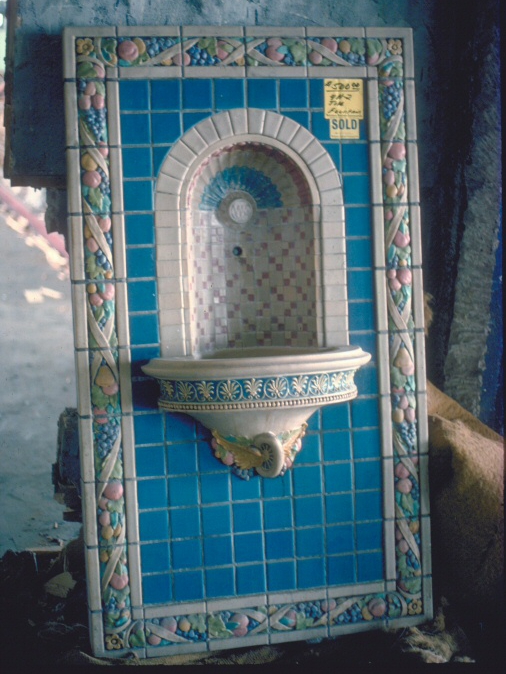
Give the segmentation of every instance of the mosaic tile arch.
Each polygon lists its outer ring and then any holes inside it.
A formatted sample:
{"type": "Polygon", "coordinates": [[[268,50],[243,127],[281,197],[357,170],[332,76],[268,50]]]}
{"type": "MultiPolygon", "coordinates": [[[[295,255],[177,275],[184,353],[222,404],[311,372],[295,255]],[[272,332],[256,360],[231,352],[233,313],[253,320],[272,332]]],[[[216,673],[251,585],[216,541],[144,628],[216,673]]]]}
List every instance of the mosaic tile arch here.
{"type": "Polygon", "coordinates": [[[217,348],[286,344],[296,346],[348,344],[344,213],[341,181],[330,155],[309,131],[289,118],[270,111],[250,108],[219,113],[195,125],[172,148],[163,163],[156,183],[155,216],[161,321],[162,354],[174,356],[207,352],[217,348]],[[296,308],[299,322],[289,333],[278,315],[294,315],[296,308]],[[246,216],[231,218],[227,210],[238,204],[247,209],[246,216]],[[183,279],[188,279],[188,291],[183,290],[183,279]]]}
{"type": "MultiPolygon", "coordinates": [[[[96,655],[120,655],[131,649],[143,657],[332,637],[361,630],[417,624],[430,618],[432,609],[422,286],[414,79],[411,30],[395,28],[296,28],[183,26],[72,28],[64,32],[64,72],[71,264],[91,647],[96,655]],[[214,459],[210,432],[187,416],[158,409],[158,385],[141,368],[162,353],[166,313],[175,308],[183,320],[193,321],[195,339],[167,337],[167,349],[181,343],[191,350],[201,336],[207,344],[205,309],[199,314],[199,299],[211,300],[215,313],[212,349],[224,337],[234,349],[248,331],[265,340],[302,334],[309,344],[319,336],[319,318],[302,323],[298,293],[304,280],[326,294],[340,273],[347,296],[345,312],[349,342],[373,355],[356,376],[358,398],[323,408],[309,419],[304,448],[291,471],[271,481],[252,474],[243,479],[214,459]],[[160,197],[156,185],[163,166],[183,138],[194,138],[211,148],[212,138],[195,130],[218,119],[251,119],[288,119],[316,140],[334,163],[328,173],[339,178],[338,224],[342,249],[329,251],[328,273],[311,279],[312,248],[292,252],[304,237],[307,214],[320,227],[321,212],[299,152],[271,142],[269,151],[251,146],[248,162],[240,163],[229,141],[205,158],[208,162],[188,189],[188,199],[163,206],[175,216],[160,222],[160,197]],[[177,284],[163,292],[164,279],[184,277],[181,244],[175,222],[190,222],[194,247],[199,229],[209,235],[209,221],[225,228],[230,261],[249,260],[247,237],[262,231],[250,225],[266,211],[286,208],[294,211],[300,227],[284,227],[294,240],[280,241],[282,262],[266,260],[276,270],[280,298],[254,293],[239,300],[253,308],[233,324],[220,295],[208,295],[197,268],[187,270],[183,293],[192,279],[199,293],[186,318],[169,294],[180,295],[177,284]],[[288,156],[296,169],[283,187],[278,167],[288,156]],[[263,301],[273,310],[263,323],[263,301]]],[[[321,313],[325,312],[343,297],[327,295],[321,313]]],[[[240,286],[225,266],[225,285],[240,286]]],[[[220,242],[217,267],[226,259],[220,242]]]]}

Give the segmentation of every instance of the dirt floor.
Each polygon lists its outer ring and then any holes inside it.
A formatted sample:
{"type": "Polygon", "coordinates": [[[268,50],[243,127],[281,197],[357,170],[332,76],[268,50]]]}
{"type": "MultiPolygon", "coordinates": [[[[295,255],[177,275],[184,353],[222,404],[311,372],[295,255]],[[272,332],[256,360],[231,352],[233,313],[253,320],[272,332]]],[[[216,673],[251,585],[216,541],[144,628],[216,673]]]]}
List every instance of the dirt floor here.
{"type": "Polygon", "coordinates": [[[70,286],[68,268],[61,257],[45,243],[44,239],[29,232],[17,231],[13,227],[23,228],[5,213],[0,216],[0,351],[1,355],[0,374],[0,558],[8,550],[19,552],[31,547],[56,546],[75,537],[80,525],[63,521],[64,507],[54,501],[51,468],[56,459],[58,417],[65,407],[76,407],[76,400],[70,286]]]}

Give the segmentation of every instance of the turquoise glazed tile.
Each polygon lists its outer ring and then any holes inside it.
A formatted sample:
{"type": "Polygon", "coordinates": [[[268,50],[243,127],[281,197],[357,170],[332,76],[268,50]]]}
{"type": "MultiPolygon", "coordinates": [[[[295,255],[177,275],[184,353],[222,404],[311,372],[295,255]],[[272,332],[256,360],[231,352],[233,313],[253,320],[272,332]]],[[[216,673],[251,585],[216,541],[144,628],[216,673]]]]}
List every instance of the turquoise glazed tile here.
{"type": "Polygon", "coordinates": [[[163,417],[159,414],[143,414],[134,417],[134,428],[136,443],[138,445],[163,443],[164,436],[163,423],[163,417]]]}
{"type": "Polygon", "coordinates": [[[131,248],[127,249],[127,273],[129,278],[145,278],[154,277],[156,273],[155,260],[155,249],[152,247],[145,247],[143,248],[131,248]]]}
{"type": "Polygon", "coordinates": [[[280,80],[280,110],[286,109],[299,108],[306,110],[308,106],[308,84],[307,80],[292,80],[280,80]]]}
{"type": "Polygon", "coordinates": [[[172,444],[167,447],[167,460],[168,474],[172,475],[193,474],[198,472],[197,465],[197,458],[196,443],[183,443],[181,444],[172,444]]]}
{"type": "Polygon", "coordinates": [[[171,507],[182,506],[191,506],[198,502],[198,480],[197,476],[188,476],[184,477],[171,477],[169,484],[169,503],[171,507]]]}
{"type": "Polygon", "coordinates": [[[131,343],[136,345],[157,343],[159,340],[158,327],[158,323],[156,314],[149,314],[145,315],[130,315],[130,335],[131,343]]]}
{"type": "Polygon", "coordinates": [[[120,105],[122,110],[127,111],[136,111],[149,110],[149,83],[146,81],[122,81],[119,86],[120,96],[120,105]]]}
{"type": "Polygon", "coordinates": [[[342,147],[343,167],[343,171],[346,173],[366,173],[369,169],[369,146],[365,143],[359,144],[343,143],[342,147]]]}
{"type": "Polygon", "coordinates": [[[266,589],[266,583],[265,568],[263,564],[252,564],[241,566],[236,568],[236,574],[237,590],[238,594],[244,595],[264,592],[266,589]]]}
{"type": "Polygon", "coordinates": [[[141,546],[141,554],[142,566],[144,573],[161,573],[165,571],[170,567],[169,548],[169,544],[165,542],[163,543],[145,544],[141,546]]]}
{"type": "Polygon", "coordinates": [[[202,518],[204,535],[208,537],[211,536],[223,534],[228,534],[231,530],[231,506],[227,503],[226,505],[210,506],[202,509],[202,518]]]}
{"type": "Polygon", "coordinates": [[[299,588],[306,588],[317,587],[325,585],[325,561],[323,557],[311,559],[301,560],[297,560],[297,584],[299,588]]]}
{"type": "Polygon", "coordinates": [[[233,596],[235,593],[235,587],[234,570],[233,566],[228,568],[216,569],[208,569],[205,573],[206,593],[208,597],[216,597],[233,596]]]}
{"type": "Polygon", "coordinates": [[[382,484],[382,480],[381,465],[379,461],[362,461],[355,464],[355,488],[359,490],[366,489],[380,489],[382,484]]]}
{"type": "Polygon", "coordinates": [[[333,524],[345,522],[351,522],[353,519],[353,495],[350,493],[344,494],[335,494],[326,496],[325,502],[326,521],[329,524],[333,524]]]}
{"type": "Polygon", "coordinates": [[[328,583],[332,585],[344,585],[351,584],[356,582],[354,563],[354,555],[343,555],[341,556],[332,556],[327,559],[327,573],[328,583]]]}
{"type": "Polygon", "coordinates": [[[266,529],[274,529],[291,527],[293,526],[292,503],[292,499],[275,499],[277,500],[267,501],[264,502],[264,524],[266,529]]]}
{"type": "Polygon", "coordinates": [[[139,480],[137,487],[139,508],[143,509],[166,508],[168,504],[167,489],[167,484],[165,480],[156,480],[150,479],[148,480],[139,480]]]}
{"type": "Polygon", "coordinates": [[[337,461],[349,461],[351,458],[351,436],[349,432],[342,431],[340,432],[328,432],[323,434],[323,441],[324,459],[326,462],[337,461]]]}
{"type": "Polygon", "coordinates": [[[125,178],[136,178],[151,177],[152,173],[152,167],[151,148],[147,148],[124,148],[122,151],[123,173],[125,178]]]}
{"type": "Polygon", "coordinates": [[[131,245],[154,244],[155,240],[154,220],[152,214],[137,214],[133,215],[125,215],[126,239],[127,245],[131,245]]]}
{"type": "Polygon", "coordinates": [[[268,590],[272,592],[288,590],[293,590],[296,586],[296,581],[295,562],[272,562],[267,565],[268,590]]]}
{"type": "Polygon", "coordinates": [[[349,317],[350,331],[374,330],[376,321],[373,302],[355,302],[349,301],[349,317]]]}
{"type": "Polygon", "coordinates": [[[214,86],[215,106],[217,110],[224,110],[244,107],[245,95],[244,91],[245,85],[244,80],[226,79],[218,79],[214,81],[214,86]]]}
{"type": "Polygon", "coordinates": [[[143,541],[158,540],[167,540],[169,537],[169,533],[168,514],[166,510],[160,511],[144,512],[139,515],[140,532],[143,541]]]}
{"type": "Polygon", "coordinates": [[[345,202],[349,204],[366,205],[370,203],[371,196],[370,193],[370,180],[369,176],[345,175],[344,178],[344,194],[345,202]]]}
{"type": "Polygon", "coordinates": [[[153,187],[151,181],[140,181],[135,181],[125,182],[124,187],[124,202],[126,211],[151,211],[153,208],[153,187]]]}
{"type": "Polygon", "coordinates": [[[200,513],[198,507],[192,507],[186,508],[170,510],[170,520],[171,534],[173,538],[199,537],[201,535],[200,518],[200,513]]]}
{"type": "Polygon", "coordinates": [[[154,446],[148,446],[140,448],[136,451],[136,472],[138,477],[150,477],[162,475],[165,473],[165,451],[163,445],[156,445],[154,446]]]}
{"type": "Polygon", "coordinates": [[[380,553],[363,553],[358,556],[358,582],[369,582],[375,580],[380,580],[383,576],[383,555],[380,553]]]}
{"type": "Polygon", "coordinates": [[[128,283],[128,294],[129,308],[131,312],[146,311],[153,311],[158,308],[157,297],[157,285],[155,281],[132,281],[128,283]]]}
{"type": "Polygon", "coordinates": [[[345,211],[346,230],[347,236],[370,236],[371,232],[371,209],[366,207],[355,207],[353,208],[346,208],[345,211]]]}
{"type": "Polygon", "coordinates": [[[234,554],[236,563],[257,562],[263,561],[265,557],[263,546],[263,535],[260,533],[255,533],[251,534],[245,534],[234,536],[234,554]]]}
{"type": "Polygon", "coordinates": [[[247,81],[248,106],[251,108],[272,109],[277,109],[277,81],[269,79],[257,79],[259,80],[251,79],[247,81]]]}
{"type": "Polygon", "coordinates": [[[187,571],[174,573],[174,599],[179,602],[186,601],[192,601],[202,599],[204,596],[204,584],[203,571],[199,570],[200,571],[187,571]]]}
{"type": "Polygon", "coordinates": [[[357,521],[367,521],[380,519],[382,515],[382,503],[381,492],[377,491],[373,491],[371,492],[361,492],[356,494],[355,500],[357,521]]]}
{"type": "Polygon", "coordinates": [[[171,577],[169,574],[156,574],[158,575],[144,576],[142,582],[143,594],[144,602],[147,604],[158,604],[167,602],[172,600],[171,577]]]}
{"type": "Polygon", "coordinates": [[[150,129],[150,116],[147,114],[121,114],[121,137],[123,145],[149,145],[151,136],[150,129]]]}
{"type": "Polygon", "coordinates": [[[151,109],[156,111],[167,110],[180,110],[181,106],[181,82],[178,80],[155,80],[150,83],[151,89],[151,109]]]}
{"type": "Polygon", "coordinates": [[[354,457],[359,459],[380,457],[380,447],[381,437],[378,429],[359,430],[353,431],[353,447],[354,457]]]}
{"type": "Polygon", "coordinates": [[[181,134],[181,118],[179,113],[166,112],[168,113],[161,113],[153,114],[151,118],[152,138],[152,142],[155,144],[173,143],[178,139],[181,134]]]}
{"type": "Polygon", "coordinates": [[[188,79],[183,81],[183,102],[185,110],[192,109],[199,110],[212,108],[212,81],[208,79],[188,79]]]}

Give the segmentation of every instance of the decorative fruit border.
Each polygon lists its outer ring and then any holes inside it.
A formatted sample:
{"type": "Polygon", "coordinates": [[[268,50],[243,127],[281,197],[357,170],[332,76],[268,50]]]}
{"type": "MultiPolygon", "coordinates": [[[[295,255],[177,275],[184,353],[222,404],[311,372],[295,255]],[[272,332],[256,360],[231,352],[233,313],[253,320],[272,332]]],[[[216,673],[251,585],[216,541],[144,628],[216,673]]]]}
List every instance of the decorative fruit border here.
{"type": "Polygon", "coordinates": [[[76,84],[80,154],[82,208],[84,224],[87,314],[97,507],[98,539],[104,630],[104,652],[188,642],[205,642],[210,639],[240,637],[265,631],[305,630],[320,626],[340,626],[423,614],[420,542],[420,499],[416,409],[416,394],[409,208],[407,201],[407,181],[403,62],[404,39],[360,38],[351,37],[297,38],[270,37],[254,38],[206,37],[183,39],[168,37],[83,37],[75,38],[76,84]],[[378,594],[220,612],[146,620],[132,620],[126,545],[118,355],[115,322],[115,275],[113,255],[106,90],[104,81],[107,67],[156,66],[180,66],[344,66],[369,65],[377,67],[382,158],[386,261],[387,303],[389,321],[390,367],[394,454],[397,591],[378,594]]]}

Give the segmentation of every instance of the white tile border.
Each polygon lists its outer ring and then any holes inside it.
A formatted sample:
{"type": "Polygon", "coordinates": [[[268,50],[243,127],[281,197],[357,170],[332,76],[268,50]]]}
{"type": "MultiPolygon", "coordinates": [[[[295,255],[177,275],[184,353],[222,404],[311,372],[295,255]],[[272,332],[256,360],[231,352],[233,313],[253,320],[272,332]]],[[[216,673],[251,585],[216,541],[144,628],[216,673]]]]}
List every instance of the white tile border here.
{"type": "Polygon", "coordinates": [[[78,417],[79,444],[80,462],[80,471],[81,479],[85,482],[93,482],[95,478],[94,459],[92,418],[88,417],[78,417]]]}
{"type": "Polygon", "coordinates": [[[75,351],[75,362],[77,378],[77,408],[79,416],[91,416],[92,411],[91,404],[91,391],[89,377],[89,352],[86,350],[75,351]]]}
{"type": "Polygon", "coordinates": [[[196,601],[194,602],[175,603],[159,607],[145,608],[145,617],[147,621],[154,618],[159,618],[177,616],[182,616],[192,614],[201,614],[206,613],[206,601],[196,601]]]}
{"type": "Polygon", "coordinates": [[[209,650],[214,652],[215,651],[259,646],[270,644],[270,637],[268,633],[261,633],[249,636],[239,637],[231,637],[228,639],[210,639],[209,644],[209,650]]]}
{"type": "Polygon", "coordinates": [[[70,281],[84,281],[86,278],[85,261],[82,253],[84,245],[84,240],[83,231],[84,225],[82,215],[67,215],[68,246],[70,262],[70,281]]]}
{"type": "Polygon", "coordinates": [[[137,67],[133,66],[129,67],[118,67],[118,74],[121,80],[154,79],[170,79],[181,78],[183,70],[180,66],[141,66],[137,67]]]}
{"type": "Polygon", "coordinates": [[[101,611],[100,569],[99,554],[97,547],[85,547],[85,558],[86,572],[88,580],[87,585],[87,596],[88,606],[91,611],[101,611]]]}

